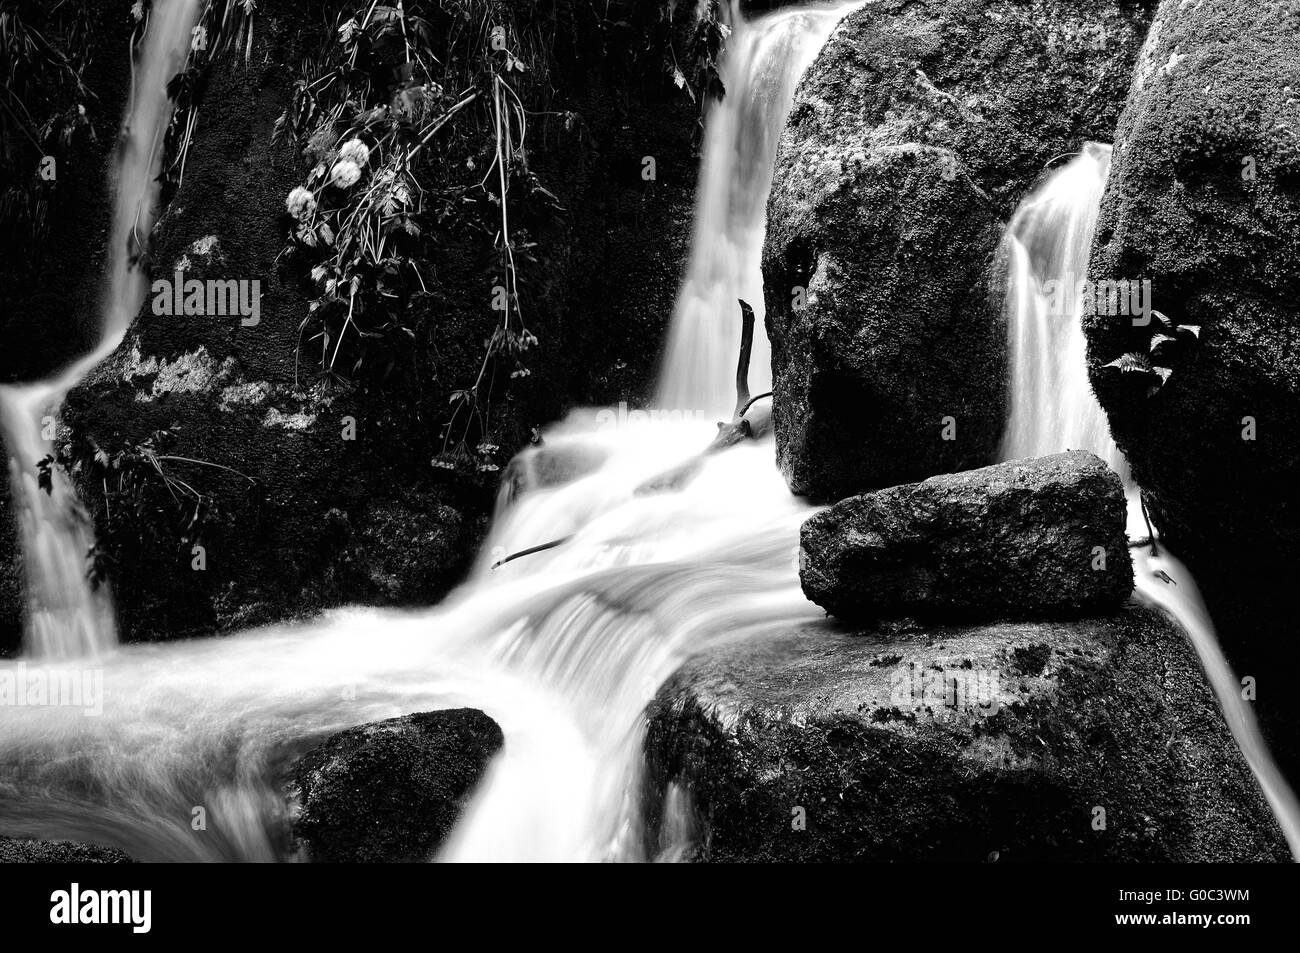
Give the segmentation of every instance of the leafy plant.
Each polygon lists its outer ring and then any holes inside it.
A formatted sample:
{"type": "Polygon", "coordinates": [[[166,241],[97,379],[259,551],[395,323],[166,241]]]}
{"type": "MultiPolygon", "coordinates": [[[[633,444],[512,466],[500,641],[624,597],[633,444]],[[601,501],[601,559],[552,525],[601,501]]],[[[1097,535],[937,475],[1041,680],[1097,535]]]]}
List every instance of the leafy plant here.
{"type": "Polygon", "coordinates": [[[1200,337],[1201,329],[1199,325],[1177,324],[1161,312],[1152,310],[1152,314],[1157,320],[1156,329],[1149,338],[1146,352],[1136,351],[1126,353],[1103,365],[1104,369],[1122,376],[1145,380],[1148,384],[1147,397],[1154,396],[1171,377],[1175,366],[1182,362],[1200,337]]]}
{"type": "Polygon", "coordinates": [[[0,230],[5,260],[30,257],[46,233],[48,212],[57,182],[57,163],[64,157],[79,134],[93,139],[95,135],[86,107],[96,99],[82,79],[89,57],[89,16],[83,4],[50,4],[36,0],[0,0],[0,176],[6,184],[0,192],[0,230]],[[44,157],[54,157],[53,177],[39,174],[44,157]]]}
{"type": "MultiPolygon", "coordinates": [[[[524,221],[561,212],[558,201],[530,169],[526,145],[530,114],[524,94],[540,99],[546,90],[544,37],[517,28],[507,5],[483,0],[450,0],[439,5],[386,6],[374,1],[340,17],[323,51],[305,66],[276,134],[290,134],[310,167],[302,184],[290,191],[285,206],[293,220],[290,251],[306,264],[317,294],[300,329],[300,343],[318,344],[321,369],[331,379],[359,376],[373,355],[400,353],[403,341],[416,341],[437,281],[432,258],[453,232],[476,231],[489,238],[493,252],[485,304],[496,316],[474,379],[452,391],[442,450],[450,458],[473,459],[470,449],[489,428],[494,387],[499,377],[519,378],[530,374],[523,357],[538,341],[524,319],[521,290],[524,266],[536,264],[535,244],[524,221]]],[[[391,358],[376,369],[383,376],[393,369],[391,358]]]]}
{"type": "Polygon", "coordinates": [[[182,547],[189,547],[199,540],[215,514],[215,498],[175,473],[178,467],[194,466],[207,467],[231,473],[253,485],[252,478],[228,466],[165,452],[174,443],[174,434],[160,429],[138,443],[128,443],[111,452],[91,442],[87,451],[73,458],[71,470],[89,484],[101,488],[98,503],[104,507],[102,523],[112,532],[119,525],[128,532],[138,532],[140,527],[152,525],[149,514],[170,508],[175,516],[176,540],[182,547]]]}

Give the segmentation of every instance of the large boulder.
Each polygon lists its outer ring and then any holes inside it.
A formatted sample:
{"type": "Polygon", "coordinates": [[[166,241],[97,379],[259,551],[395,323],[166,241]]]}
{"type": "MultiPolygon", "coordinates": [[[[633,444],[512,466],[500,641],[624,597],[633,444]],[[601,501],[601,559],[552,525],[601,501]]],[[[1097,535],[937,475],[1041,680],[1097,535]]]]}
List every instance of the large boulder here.
{"type": "MultiPolygon", "coordinates": [[[[1144,325],[1100,309],[1086,320],[1091,380],[1159,531],[1213,593],[1244,594],[1259,609],[1274,594],[1286,595],[1300,563],[1300,318],[1300,10],[1289,0],[1186,2],[1166,0],[1160,8],[1139,62],[1116,137],[1108,184],[1101,204],[1091,268],[1095,281],[1150,281],[1150,303],[1165,317],[1144,325]]],[[[1289,611],[1275,617],[1270,608],[1250,619],[1251,639],[1290,639],[1289,611]]]]}
{"type": "Polygon", "coordinates": [[[1107,610],[1125,601],[1133,590],[1133,572],[1125,535],[1126,507],[1122,481],[1099,458],[1083,450],[1004,463],[848,498],[808,519],[800,530],[800,580],[807,597],[844,620],[908,616],[935,618],[1004,619],[1075,615],[1107,610]]]}
{"type": "Polygon", "coordinates": [[[115,848],[69,841],[51,841],[13,838],[0,836],[0,863],[47,863],[70,864],[103,863],[133,863],[132,858],[115,848]]]}
{"type": "Polygon", "coordinates": [[[297,813],[292,827],[313,862],[418,862],[427,860],[445,839],[490,760],[503,746],[503,734],[494,721],[475,709],[456,709],[415,714],[349,729],[333,736],[299,760],[293,768],[290,789],[297,813]]]}
{"type": "MultiPolygon", "coordinates": [[[[505,464],[533,431],[573,405],[640,399],[650,390],[661,331],[670,314],[687,248],[695,178],[698,107],[663,68],[672,41],[685,57],[696,14],[684,8],[672,18],[652,0],[619,0],[598,10],[571,1],[515,4],[508,13],[522,35],[544,37],[526,80],[546,87],[547,108],[528,123],[529,167],[563,206],[563,214],[510,217],[531,260],[520,286],[521,305],[538,340],[525,378],[494,369],[488,432],[469,434],[469,457],[453,467],[439,455],[458,441],[443,434],[453,393],[474,381],[500,315],[490,309],[492,233],[449,223],[432,247],[428,298],[404,317],[416,339],[390,353],[392,374],[384,375],[384,349],[348,382],[322,376],[308,318],[311,282],[284,252],[290,230],[285,197],[307,172],[289,136],[273,136],[305,52],[319,48],[321,27],[348,5],[326,0],[310,19],[290,0],[259,2],[250,68],[227,57],[208,75],[183,179],[155,229],[151,278],[261,281],[260,321],[246,327],[238,317],[158,315],[146,304],[119,349],[69,395],[64,415],[72,436],[61,445],[98,530],[97,568],[113,583],[124,640],[162,639],[273,622],[342,603],[425,604],[437,600],[463,577],[485,527],[505,464]],[[656,180],[641,179],[641,158],[656,157],[656,180]]],[[[62,263],[61,271],[95,287],[101,250],[93,247],[62,263]]],[[[484,157],[456,154],[453,141],[445,159],[448,188],[484,157]]],[[[428,11],[440,24],[456,13],[428,11]]],[[[81,301],[78,321],[95,302],[81,301]]]]}
{"type": "Polygon", "coordinates": [[[1107,141],[1114,127],[1148,18],[1145,5],[1096,0],[1026,4],[1007,0],[883,0],[848,15],[799,86],[778,154],[763,257],[768,333],[773,346],[774,412],[778,459],[793,491],[823,501],[993,461],[1004,417],[1006,337],[995,255],[1004,222],[1051,161],[1091,140],[1107,141]]]}
{"type": "Polygon", "coordinates": [[[1179,629],[1155,611],[1130,607],[1112,616],[1071,622],[842,631],[826,623],[701,652],[665,685],[649,709],[644,797],[651,851],[659,856],[715,861],[1286,861],[1288,848],[1205,683],[1197,658],[1179,629]]]}

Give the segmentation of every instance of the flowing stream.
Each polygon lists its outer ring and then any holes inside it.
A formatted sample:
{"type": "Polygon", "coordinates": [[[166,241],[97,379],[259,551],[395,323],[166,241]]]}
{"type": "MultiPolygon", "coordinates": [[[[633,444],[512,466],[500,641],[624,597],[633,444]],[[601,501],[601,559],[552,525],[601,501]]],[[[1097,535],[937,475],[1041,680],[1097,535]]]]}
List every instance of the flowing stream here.
{"type": "Polygon", "coordinates": [[[1088,142],[1077,156],[1051,176],[1021,204],[1007,231],[1002,252],[1008,268],[1006,307],[1010,340],[1011,374],[1010,412],[1002,452],[1003,460],[1081,449],[1097,454],[1120,475],[1127,493],[1129,539],[1141,543],[1132,549],[1137,600],[1162,609],[1182,627],[1196,651],[1229,726],[1280,825],[1295,859],[1300,860],[1300,805],[1263,741],[1251,704],[1242,697],[1241,684],[1229,666],[1194,578],[1179,559],[1149,539],[1137,488],[1130,476],[1128,464],[1112,439],[1107,419],[1088,382],[1081,305],[1097,215],[1109,168],[1112,147],[1088,142]]]}
{"type": "Polygon", "coordinates": [[[102,653],[117,643],[113,606],[107,588],[93,588],[87,579],[86,564],[94,536],[74,491],[59,467],[48,468],[49,488],[39,486],[38,463],[53,456],[54,417],[68,391],[119,345],[146,295],[148,276],[141,260],[157,213],[159,168],[173,105],[165,90],[169,79],[183,68],[200,10],[199,0],[161,0],[155,3],[133,65],[131,90],[114,166],[114,209],[105,267],[106,282],[100,341],[93,351],[48,380],[30,384],[0,386],[0,437],[8,450],[11,494],[24,561],[27,600],[25,648],[35,658],[78,658],[102,653]]]}
{"type": "Polygon", "coordinates": [[[771,353],[764,326],[764,299],[760,263],[775,153],[798,82],[843,16],[862,2],[781,11],[740,25],[728,39],[726,59],[721,72],[727,95],[708,117],[700,174],[691,258],[669,335],[658,400],[667,409],[727,416],[735,404],[734,371],[742,324],[737,298],[753,306],[756,317],[750,373],[750,393],[759,394],[771,390],[771,353]]]}
{"type": "MultiPolygon", "coordinates": [[[[0,830],[12,836],[63,837],[119,846],[138,859],[292,860],[281,780],[287,765],[328,734],[353,724],[459,704],[481,708],[499,722],[508,740],[439,857],[448,860],[643,860],[657,852],[643,843],[639,809],[643,710],[655,691],[687,655],[715,640],[743,638],[823,616],[800,592],[796,564],[798,527],[812,510],[790,495],[774,464],[771,442],[746,444],[708,459],[680,490],[638,495],[641,484],[698,455],[716,434],[713,422],[688,413],[665,421],[582,410],[548,431],[543,448],[528,450],[511,465],[524,491],[503,494],[484,554],[466,583],[435,609],[410,612],[349,608],[306,625],[273,627],[226,638],[123,646],[88,659],[86,651],[45,651],[35,642],[29,660],[0,663],[0,674],[42,691],[44,702],[7,709],[0,735],[0,830]],[[590,472],[561,486],[533,486],[543,454],[590,462],[590,472]],[[563,536],[568,543],[492,568],[495,559],[563,536]]],[[[727,95],[709,117],[692,259],[676,315],[659,406],[730,414],[740,325],[735,298],[745,296],[761,315],[760,240],[775,151],[797,79],[850,5],[776,12],[734,24],[723,72],[727,95]]],[[[191,0],[159,0],[169,19],[151,24],[143,58],[160,60],[137,75],[134,111],[166,81],[170,43],[182,41],[191,0]]],[[[84,540],[66,541],[70,570],[50,580],[57,590],[77,583],[84,540]]],[[[754,349],[754,392],[764,389],[768,355],[761,339],[754,349]]],[[[131,315],[139,305],[134,276],[120,298],[131,315]]],[[[40,399],[48,405],[85,371],[81,368],[40,399]]],[[[132,113],[128,135],[144,135],[145,120],[132,113]]],[[[110,321],[104,353],[123,331],[110,321]]],[[[148,186],[138,192],[137,208],[153,201],[148,186]]]]}

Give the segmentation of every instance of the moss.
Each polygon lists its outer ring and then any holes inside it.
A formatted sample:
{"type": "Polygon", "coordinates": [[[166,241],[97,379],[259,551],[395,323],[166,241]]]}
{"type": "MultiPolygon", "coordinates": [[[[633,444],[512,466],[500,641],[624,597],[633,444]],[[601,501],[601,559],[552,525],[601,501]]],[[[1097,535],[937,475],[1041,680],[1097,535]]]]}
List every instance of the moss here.
{"type": "Polygon", "coordinates": [[[334,735],[293,765],[290,789],[298,810],[293,825],[294,835],[305,842],[310,859],[316,862],[420,862],[429,859],[451,829],[488,762],[504,743],[500,728],[483,713],[469,708],[410,715],[357,727],[334,735]]]}
{"type": "Polygon", "coordinates": [[[1195,657],[1180,631],[1158,613],[1133,607],[1113,616],[1071,622],[936,628],[910,636],[816,626],[699,653],[670,680],[648,710],[644,804],[654,840],[667,784],[684,785],[695,807],[697,859],[716,861],[981,861],[995,851],[1002,861],[1129,861],[1286,860],[1287,846],[1220,714],[1195,657]],[[990,717],[948,705],[888,704],[897,693],[890,671],[871,664],[885,650],[923,668],[944,661],[937,648],[998,672],[999,709],[990,717]],[[1049,646],[1057,662],[1040,677],[1015,677],[1027,657],[1040,657],[1049,646]],[[806,830],[791,826],[794,807],[806,809],[806,830]],[[1105,829],[1094,827],[1097,807],[1105,809],[1105,829]]]}
{"type": "MultiPolygon", "coordinates": [[[[1295,303],[1300,297],[1300,29],[1293,3],[1272,1],[1185,4],[1162,2],[1118,127],[1107,190],[1101,206],[1091,268],[1095,279],[1150,279],[1153,307],[1177,323],[1201,327],[1199,342],[1185,352],[1156,396],[1126,386],[1103,368],[1120,354],[1149,348],[1154,329],[1095,316],[1086,323],[1091,379],[1163,540],[1195,573],[1236,671],[1263,678],[1291,664],[1291,583],[1300,567],[1300,514],[1294,490],[1300,478],[1300,328],[1295,303]],[[1256,420],[1256,440],[1243,440],[1243,420],[1256,420]]],[[[1293,780],[1300,771],[1300,708],[1280,685],[1261,691],[1256,707],[1267,738],[1293,780]]]]}

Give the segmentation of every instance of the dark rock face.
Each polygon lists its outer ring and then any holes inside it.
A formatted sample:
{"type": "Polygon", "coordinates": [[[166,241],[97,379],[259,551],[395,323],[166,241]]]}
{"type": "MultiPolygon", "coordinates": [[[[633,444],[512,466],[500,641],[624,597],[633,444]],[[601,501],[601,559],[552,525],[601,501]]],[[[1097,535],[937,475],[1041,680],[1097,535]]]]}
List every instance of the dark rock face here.
{"type": "Polygon", "coordinates": [[[503,745],[503,733],[493,720],[475,709],[458,709],[416,714],[366,725],[338,733],[304,756],[293,768],[291,788],[301,807],[293,826],[294,834],[304,842],[311,860],[317,862],[419,862],[427,860],[449,833],[474,785],[479,781],[489,760],[503,745]]]}
{"type": "Polygon", "coordinates": [[[823,501],[992,461],[1005,415],[1005,329],[995,255],[1003,223],[1051,160],[1091,139],[1109,141],[1149,15],[1143,5],[1111,2],[1021,4],[998,0],[888,0],[866,6],[847,17],[803,79],[778,153],[764,255],[768,335],[772,341],[778,459],[793,491],[823,501]]]}
{"type": "MultiPolygon", "coordinates": [[[[252,70],[223,63],[210,76],[184,178],[155,231],[152,278],[171,278],[182,265],[187,278],[260,280],[261,312],[257,326],[242,326],[238,317],[159,316],[146,304],[118,351],[69,396],[64,414],[72,438],[62,449],[78,469],[81,493],[96,522],[102,568],[113,586],[125,640],[170,638],[271,622],[342,603],[415,604],[433,602],[463,577],[487,522],[501,470],[435,467],[450,393],[473,379],[496,320],[477,236],[449,239],[429,305],[428,334],[395,360],[400,372],[385,380],[327,388],[299,339],[310,283],[279,258],[288,240],[284,198],[304,173],[292,144],[271,134],[289,99],[295,67],[318,40],[305,24],[331,22],[343,3],[313,0],[311,17],[287,0],[260,3],[252,70]],[[131,452],[165,430],[163,470],[205,497],[198,520],[192,500],[178,507],[162,480],[147,481],[127,498],[92,470],[96,452],[131,452]]],[[[529,131],[531,165],[568,213],[535,228],[538,280],[523,286],[523,305],[540,343],[530,357],[531,376],[515,382],[492,416],[495,461],[503,465],[537,427],[559,417],[572,405],[641,399],[649,391],[662,330],[670,315],[689,239],[696,161],[697,108],[644,53],[648,34],[692,29],[688,11],[668,25],[658,3],[627,0],[599,10],[568,2],[522,6],[512,14],[554,40],[547,72],[555,97],[529,131]],[[641,180],[641,156],[654,153],[658,174],[654,182],[641,180]]],[[[99,276],[98,254],[85,253],[65,267],[99,276]]]]}
{"type": "MultiPolygon", "coordinates": [[[[1300,330],[1300,63],[1300,9],[1288,2],[1169,3],[1162,3],[1141,58],[1119,127],[1092,257],[1093,280],[1150,280],[1152,305],[1170,320],[1137,327],[1128,318],[1095,314],[1086,323],[1091,381],[1157,526],[1170,546],[1197,575],[1224,636],[1257,644],[1291,644],[1291,594],[1300,559],[1300,330]],[[1104,365],[1134,351],[1173,372],[1153,394],[1148,376],[1120,373],[1104,365]],[[1200,328],[1198,341],[1186,327],[1200,328]]],[[[1242,674],[1282,664],[1283,660],[1238,654],[1234,660],[1242,674]]],[[[1291,696],[1281,686],[1263,705],[1291,696]]],[[[1296,739],[1294,723],[1281,734],[1296,739]]]]}
{"type": "Polygon", "coordinates": [[[1133,587],[1133,572],[1125,532],[1126,508],[1121,480],[1100,459],[1089,453],[1079,451],[1004,463],[848,498],[806,520],[801,531],[800,578],[806,596],[843,620],[904,616],[969,619],[1011,619],[1084,614],[1117,606],[1129,597],[1133,587]]]}
{"type": "MultiPolygon", "coordinates": [[[[129,8],[111,0],[82,0],[78,5],[85,10],[92,52],[82,80],[96,94],[85,103],[94,135],[76,135],[67,153],[58,158],[56,185],[46,194],[50,204],[44,241],[27,249],[30,255],[25,261],[21,255],[0,260],[0,356],[0,382],[25,381],[46,377],[92,349],[98,340],[102,288],[101,255],[104,235],[109,227],[111,204],[108,176],[130,81],[130,63],[126,53],[135,22],[129,8]]],[[[15,148],[27,153],[25,143],[15,148]]]]}
{"type": "Polygon", "coordinates": [[[707,861],[1285,861],[1287,846],[1217,708],[1194,654],[1177,628],[1154,611],[1131,607],[1105,619],[903,631],[838,631],[826,624],[704,653],[690,660],[662,690],[649,710],[645,799],[652,851],[707,861]],[[689,845],[672,835],[693,830],[689,845]]]}
{"type": "Polygon", "coordinates": [[[133,859],[118,849],[68,841],[48,841],[11,838],[0,836],[0,863],[133,863],[133,859]]]}
{"type": "Polygon", "coordinates": [[[21,642],[24,611],[24,604],[21,556],[18,550],[18,533],[9,499],[7,475],[0,482],[0,657],[16,651],[21,642]]]}

